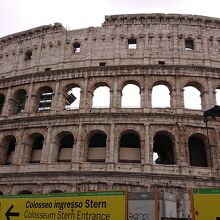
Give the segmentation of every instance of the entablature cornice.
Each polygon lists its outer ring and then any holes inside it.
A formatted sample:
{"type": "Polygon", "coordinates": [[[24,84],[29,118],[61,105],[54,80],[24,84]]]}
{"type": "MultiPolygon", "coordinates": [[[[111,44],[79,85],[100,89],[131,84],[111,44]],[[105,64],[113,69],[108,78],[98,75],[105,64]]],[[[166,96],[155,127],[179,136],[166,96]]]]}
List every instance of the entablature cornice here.
{"type": "Polygon", "coordinates": [[[176,76],[174,75],[183,76],[198,76],[203,77],[216,78],[220,78],[220,68],[203,66],[185,65],[120,65],[116,66],[96,67],[98,66],[90,67],[73,68],[67,69],[46,71],[40,72],[36,72],[28,74],[9,77],[0,80],[0,87],[6,87],[19,85],[31,83],[37,83],[51,81],[56,81],[68,79],[89,77],[114,77],[128,75],[132,75],[136,76],[141,75],[163,75],[176,76]]]}

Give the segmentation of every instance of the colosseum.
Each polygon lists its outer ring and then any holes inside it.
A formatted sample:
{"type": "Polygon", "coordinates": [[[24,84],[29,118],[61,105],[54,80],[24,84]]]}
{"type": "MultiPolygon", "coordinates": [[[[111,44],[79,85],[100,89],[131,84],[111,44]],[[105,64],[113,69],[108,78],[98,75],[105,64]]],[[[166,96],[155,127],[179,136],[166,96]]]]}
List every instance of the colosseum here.
{"type": "Polygon", "coordinates": [[[173,14],[135,14],[106,16],[102,26],[73,30],[67,30],[59,23],[39,27],[0,38],[0,157],[1,169],[0,194],[45,194],[54,192],[72,192],[98,190],[127,190],[131,192],[150,192],[156,190],[173,193],[177,196],[177,209],[179,218],[190,216],[189,189],[204,188],[220,188],[220,126],[215,120],[209,120],[207,129],[203,119],[203,112],[217,104],[217,97],[220,93],[220,19],[202,16],[173,14]],[[187,98],[196,104],[195,108],[187,105],[185,95],[189,87],[198,93],[198,104],[193,97],[187,98]],[[168,101],[162,106],[156,104],[156,100],[165,101],[164,95],[168,101]],[[159,87],[164,89],[159,95],[153,96],[159,87]],[[130,100],[129,106],[125,100],[130,100]]]}

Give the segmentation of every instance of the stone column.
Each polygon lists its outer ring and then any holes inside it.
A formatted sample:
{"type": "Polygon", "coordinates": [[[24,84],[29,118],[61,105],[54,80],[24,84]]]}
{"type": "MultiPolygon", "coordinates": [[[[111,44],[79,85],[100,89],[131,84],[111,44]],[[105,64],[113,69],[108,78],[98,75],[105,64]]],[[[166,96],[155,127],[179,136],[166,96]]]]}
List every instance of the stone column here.
{"type": "Polygon", "coordinates": [[[81,144],[82,146],[82,134],[83,126],[80,122],[78,129],[77,140],[75,145],[74,143],[73,149],[74,147],[72,157],[72,163],[79,163],[80,159],[80,149],[82,148],[81,144]]]}
{"type": "Polygon", "coordinates": [[[118,106],[117,103],[118,96],[117,98],[118,94],[118,90],[117,92],[118,87],[118,83],[116,78],[114,78],[113,89],[111,92],[111,96],[110,105],[111,111],[115,111],[118,106]]]}
{"type": "Polygon", "coordinates": [[[88,109],[89,109],[89,104],[87,104],[87,93],[88,87],[87,89],[88,85],[88,76],[86,76],[88,75],[84,76],[84,82],[83,87],[81,91],[80,98],[80,109],[85,109],[83,110],[88,109]]]}
{"type": "Polygon", "coordinates": [[[146,123],[144,126],[145,126],[145,131],[144,136],[145,140],[144,147],[144,161],[146,164],[150,164],[150,150],[149,146],[150,148],[150,144],[149,129],[149,124],[146,123]]]}
{"type": "Polygon", "coordinates": [[[210,107],[208,108],[212,108],[215,104],[216,106],[216,98],[215,93],[216,93],[214,89],[213,88],[212,84],[212,80],[210,77],[208,80],[208,87],[209,101],[209,105],[210,107]]]}
{"type": "Polygon", "coordinates": [[[175,94],[176,92],[176,98],[175,96],[176,100],[176,105],[177,113],[183,114],[181,113],[183,113],[184,105],[184,95],[183,97],[184,89],[182,88],[180,88],[179,82],[180,81],[176,80],[176,89],[175,94]]]}
{"type": "Polygon", "coordinates": [[[11,102],[10,104],[10,102],[12,90],[9,86],[6,97],[5,98],[5,102],[3,107],[2,114],[4,116],[9,116],[9,111],[11,102]]]}
{"type": "Polygon", "coordinates": [[[27,113],[32,113],[33,109],[33,106],[30,105],[32,104],[31,101],[32,95],[33,83],[31,83],[29,87],[27,99],[25,104],[25,108],[24,112],[27,113]]]}
{"type": "Polygon", "coordinates": [[[25,146],[23,138],[24,140],[25,136],[24,133],[25,135],[24,129],[19,129],[18,135],[17,137],[15,149],[13,159],[12,164],[17,165],[21,165],[23,162],[24,146],[25,146]]]}
{"type": "Polygon", "coordinates": [[[150,139],[150,125],[147,123],[145,123],[144,126],[144,137],[145,141],[144,142],[144,170],[145,172],[149,172],[151,168],[150,167],[151,162],[150,157],[150,146],[151,148],[150,139]]]}
{"type": "Polygon", "coordinates": [[[151,107],[150,104],[150,100],[152,99],[149,99],[149,95],[150,89],[149,91],[148,77],[145,77],[144,81],[145,80],[143,92],[144,93],[143,98],[144,96],[143,104],[144,112],[149,112],[149,108],[151,107]]]}
{"type": "Polygon", "coordinates": [[[206,110],[210,108],[211,108],[209,102],[209,92],[207,90],[203,90],[205,91],[201,92],[201,100],[202,110],[206,110]]]}
{"type": "MultiPolygon", "coordinates": [[[[56,85],[55,86],[55,91],[53,91],[53,94],[51,106],[51,111],[53,112],[58,110],[58,106],[62,103],[58,103],[59,93],[59,81],[55,81],[56,85]]],[[[64,106],[63,107],[64,109],[64,106]]]]}
{"type": "Polygon", "coordinates": [[[112,123],[110,125],[110,140],[108,149],[106,149],[107,151],[107,160],[106,162],[110,163],[114,163],[114,156],[115,142],[114,144],[115,137],[115,133],[114,135],[115,129],[115,125],[116,124],[112,123]]]}
{"type": "Polygon", "coordinates": [[[54,154],[52,152],[53,150],[51,144],[51,138],[52,130],[52,126],[49,126],[47,129],[47,133],[45,139],[42,151],[41,162],[42,163],[46,164],[49,163],[49,155],[50,155],[54,154]]]}

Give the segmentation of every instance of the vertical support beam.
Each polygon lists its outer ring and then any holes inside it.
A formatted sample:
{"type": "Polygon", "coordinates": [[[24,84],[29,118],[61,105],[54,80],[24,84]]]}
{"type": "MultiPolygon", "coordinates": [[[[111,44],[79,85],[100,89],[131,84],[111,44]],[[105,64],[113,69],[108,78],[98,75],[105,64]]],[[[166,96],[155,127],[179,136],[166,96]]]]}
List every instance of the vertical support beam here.
{"type": "Polygon", "coordinates": [[[49,155],[53,155],[53,152],[50,151],[53,151],[51,144],[51,138],[52,130],[52,126],[48,126],[47,130],[46,139],[44,142],[43,148],[42,150],[41,163],[47,164],[48,162],[49,164],[49,155]]]}
{"type": "Polygon", "coordinates": [[[15,165],[21,165],[23,162],[23,156],[24,148],[23,150],[24,146],[23,141],[25,131],[24,133],[24,129],[19,129],[18,136],[17,135],[18,139],[17,138],[16,143],[13,159],[12,164],[15,165]]]}
{"type": "Polygon", "coordinates": [[[117,86],[118,88],[118,83],[116,78],[114,78],[113,86],[113,90],[111,90],[110,105],[111,110],[112,110],[114,111],[117,107],[117,88],[118,90],[117,86]]]}
{"type": "Polygon", "coordinates": [[[91,100],[87,100],[91,97],[87,97],[88,93],[88,77],[86,74],[84,77],[84,82],[83,87],[81,91],[80,98],[80,109],[89,109],[91,106],[90,107],[91,103],[90,105],[91,101],[90,103],[91,100]]]}
{"type": "Polygon", "coordinates": [[[74,147],[72,155],[72,163],[79,163],[81,160],[82,159],[80,154],[80,150],[83,146],[82,145],[82,135],[83,127],[82,123],[80,123],[78,129],[77,140],[76,145],[72,146],[74,147]]]}
{"type": "Polygon", "coordinates": [[[111,123],[110,126],[110,139],[109,148],[105,150],[107,150],[106,154],[107,152],[106,156],[107,154],[107,160],[106,162],[110,163],[114,163],[114,156],[115,142],[114,144],[115,136],[114,132],[115,128],[115,124],[113,123],[111,123]]]}
{"type": "MultiPolygon", "coordinates": [[[[52,113],[53,112],[59,109],[56,108],[58,107],[60,103],[58,103],[59,91],[59,81],[55,81],[56,85],[55,86],[55,92],[54,90],[52,99],[51,108],[52,113]]],[[[62,109],[62,106],[61,107],[62,109]]],[[[63,107],[64,109],[64,106],[63,107]]]]}
{"type": "Polygon", "coordinates": [[[144,138],[145,136],[144,149],[144,163],[149,164],[150,164],[150,142],[149,137],[150,139],[149,134],[149,124],[145,124],[145,134],[144,138]]]}
{"type": "Polygon", "coordinates": [[[10,104],[12,103],[10,102],[12,90],[10,86],[7,91],[7,94],[5,98],[5,103],[2,111],[2,115],[5,116],[9,116],[10,104]]]}
{"type": "Polygon", "coordinates": [[[27,113],[32,113],[33,108],[32,108],[31,104],[32,92],[33,87],[33,83],[31,83],[29,87],[29,90],[27,92],[28,94],[27,99],[25,104],[25,108],[24,112],[27,113]]]}

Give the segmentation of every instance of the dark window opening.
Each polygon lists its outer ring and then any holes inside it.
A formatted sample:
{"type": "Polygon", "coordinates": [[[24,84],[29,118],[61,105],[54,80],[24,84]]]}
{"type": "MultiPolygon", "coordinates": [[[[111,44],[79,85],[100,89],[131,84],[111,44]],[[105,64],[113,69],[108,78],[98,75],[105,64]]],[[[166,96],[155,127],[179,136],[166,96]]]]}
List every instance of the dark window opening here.
{"type": "Polygon", "coordinates": [[[47,90],[42,92],[40,98],[38,110],[39,112],[42,111],[49,111],[51,109],[52,97],[53,94],[52,89],[47,89],[47,90]]]}
{"type": "Polygon", "coordinates": [[[27,190],[25,190],[20,192],[19,191],[18,195],[27,194],[31,194],[33,193],[27,190]]]}
{"type": "Polygon", "coordinates": [[[135,134],[131,133],[126,133],[128,134],[125,134],[121,137],[120,142],[120,147],[127,148],[140,148],[140,141],[139,137],[135,134]]]}
{"type": "Polygon", "coordinates": [[[165,65],[165,61],[158,61],[158,64],[161,65],[165,65]]]}
{"type": "Polygon", "coordinates": [[[173,148],[173,144],[171,139],[166,135],[161,134],[157,134],[156,136],[155,134],[153,148],[153,152],[157,154],[158,156],[159,157],[155,158],[155,163],[158,164],[174,164],[173,148]]]}
{"type": "Polygon", "coordinates": [[[61,139],[60,144],[60,148],[72,148],[74,144],[74,139],[72,134],[68,134],[66,135],[61,139]]]}
{"type": "Polygon", "coordinates": [[[106,66],[106,62],[101,62],[100,61],[99,66],[106,66]]]}
{"type": "Polygon", "coordinates": [[[89,148],[92,147],[106,147],[106,141],[107,137],[106,135],[101,133],[96,133],[98,134],[95,134],[90,138],[89,143],[89,148]]]}
{"type": "Polygon", "coordinates": [[[45,71],[50,71],[52,69],[50,68],[45,68],[45,71]]]}
{"type": "Polygon", "coordinates": [[[194,48],[194,40],[192,39],[185,39],[185,49],[188,50],[193,50],[194,48]]]}
{"type": "Polygon", "coordinates": [[[190,137],[189,140],[189,148],[190,166],[193,166],[206,167],[208,166],[206,153],[205,146],[204,142],[198,137],[190,137]]]}
{"type": "Polygon", "coordinates": [[[9,141],[7,153],[5,164],[5,165],[9,165],[12,164],[13,157],[15,149],[16,141],[15,137],[14,137],[9,141]]]}
{"type": "Polygon", "coordinates": [[[64,193],[60,190],[54,190],[49,193],[51,194],[64,193]]]}
{"type": "Polygon", "coordinates": [[[16,113],[18,113],[23,112],[25,108],[26,96],[26,91],[24,90],[20,90],[22,91],[19,91],[18,95],[18,99],[16,113]]]}
{"type": "Polygon", "coordinates": [[[24,60],[27,61],[32,59],[32,51],[26,51],[24,60]]]}
{"type": "Polygon", "coordinates": [[[137,49],[137,40],[133,38],[129,38],[131,39],[128,39],[128,49],[137,49]]]}
{"type": "Polygon", "coordinates": [[[106,142],[107,136],[105,134],[101,133],[96,133],[90,138],[88,146],[88,156],[87,161],[92,162],[105,162],[106,158],[106,142]]]}
{"type": "Polygon", "coordinates": [[[79,53],[80,51],[80,43],[73,43],[73,52],[75,53],[79,53]]]}
{"type": "Polygon", "coordinates": [[[2,112],[5,100],[5,96],[2,94],[0,94],[0,114],[2,114],[2,112]]]}
{"type": "Polygon", "coordinates": [[[72,157],[72,150],[74,143],[74,138],[72,134],[67,134],[60,140],[59,151],[58,162],[70,162],[72,157]]]}
{"type": "Polygon", "coordinates": [[[43,147],[44,138],[41,134],[40,136],[35,138],[32,146],[32,149],[36,150],[37,149],[42,149],[43,147]]]}
{"type": "Polygon", "coordinates": [[[44,139],[43,135],[40,134],[36,136],[35,137],[33,141],[31,154],[30,163],[40,163],[42,150],[44,141],[44,139]]]}
{"type": "Polygon", "coordinates": [[[139,137],[136,134],[129,132],[125,134],[120,138],[119,161],[121,162],[130,163],[140,163],[141,161],[140,141],[139,137]]]}

